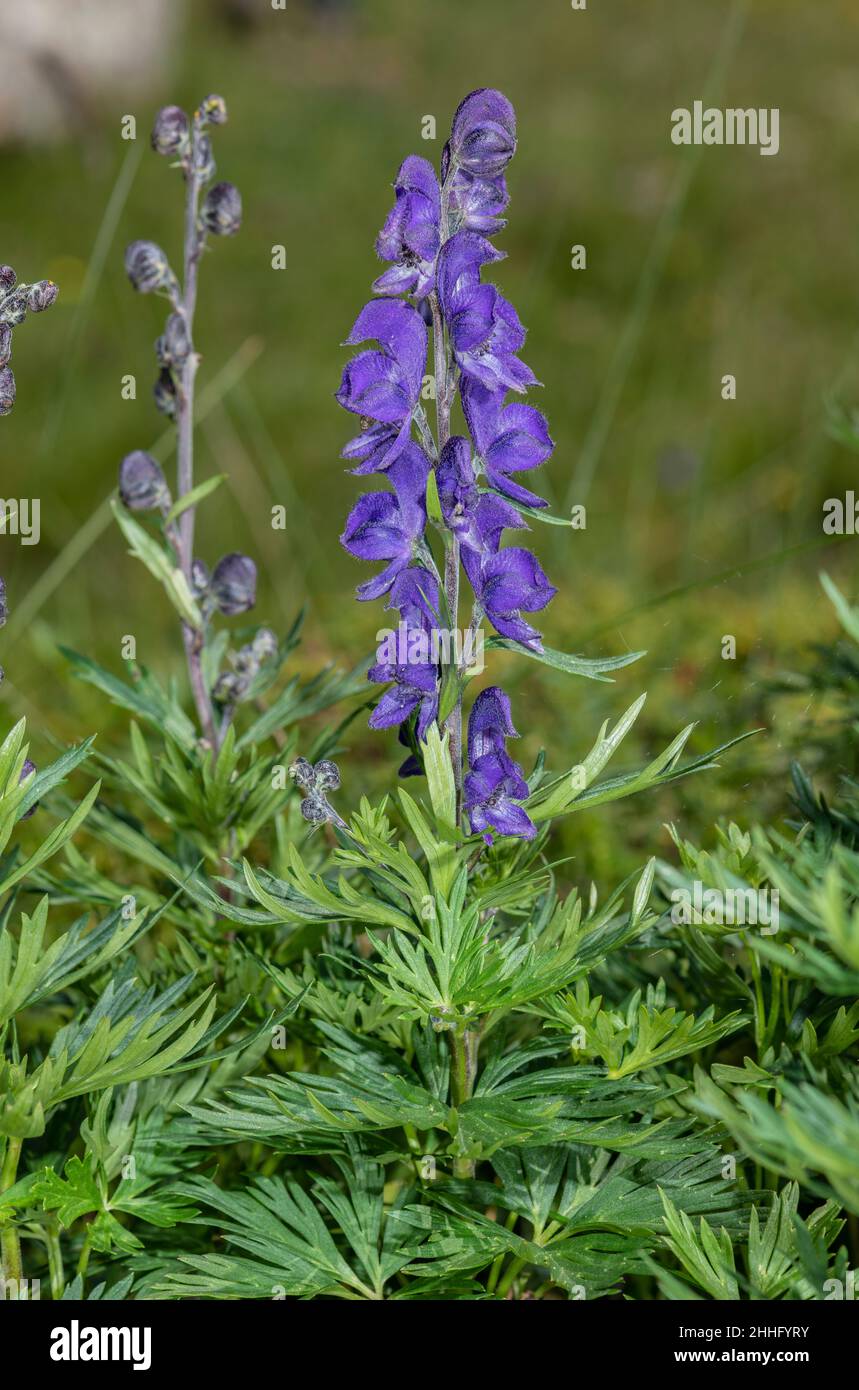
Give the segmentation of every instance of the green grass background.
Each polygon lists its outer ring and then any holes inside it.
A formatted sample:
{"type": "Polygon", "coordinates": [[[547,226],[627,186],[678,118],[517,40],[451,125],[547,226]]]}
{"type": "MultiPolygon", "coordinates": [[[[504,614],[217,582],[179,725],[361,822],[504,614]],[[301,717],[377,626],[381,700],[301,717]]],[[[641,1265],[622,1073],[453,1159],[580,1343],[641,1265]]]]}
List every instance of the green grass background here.
{"type": "MultiPolygon", "coordinates": [[[[822,535],[821,503],[855,484],[857,458],[825,433],[826,394],[859,403],[859,86],[856,81],[859,11],[851,0],[594,0],[580,13],[563,0],[367,0],[320,8],[295,2],[281,13],[260,0],[251,27],[234,27],[215,3],[194,4],[168,79],[129,109],[139,124],[136,144],[121,141],[122,95],[110,97],[57,148],[3,150],[1,256],[29,280],[50,274],[62,287],[57,307],[15,334],[18,405],[1,427],[4,496],[42,498],[42,541],[34,548],[0,538],[0,558],[13,616],[2,638],[7,715],[29,714],[37,757],[51,734],[66,739],[96,730],[109,745],[124,737],[124,717],[67,675],[58,640],[119,669],[121,636],[135,634],[140,658],[163,674],[183,669],[171,611],[103,515],[122,454],[158,441],[164,426],[148,395],[164,304],[132,293],[121,260],[128,240],[152,237],[178,257],[182,179],[147,148],[152,115],[162,101],[192,105],[211,90],[227,98],[231,122],[215,134],[219,176],[239,184],[246,209],[241,235],[215,245],[203,264],[197,332],[206,415],[198,431],[197,478],[225,470],[231,479],[204,507],[198,527],[200,553],[212,563],[226,549],[248,549],[260,562],[259,618],[282,630],[300,604],[310,608],[299,664],[308,672],[330,658],[351,665],[370,651],[383,610],[351,601],[364,568],[341,551],[336,537],[359,487],[337,458],[351,424],[332,399],[347,352],[340,346],[378,271],[372,243],[391,202],[391,179],[409,151],[437,159],[457,100],[481,84],[503,88],[518,109],[520,148],[509,172],[511,201],[497,281],[530,329],[524,356],[545,386],[533,398],[548,415],[557,450],[537,482],[556,511],[586,503],[586,531],[539,526],[531,540],[561,592],[542,624],[551,646],[593,655],[645,648],[649,654],[610,685],[593,685],[506,658],[493,668],[510,686],[526,764],[544,742],[555,768],[579,761],[604,717],[616,717],[646,687],[651,693],[632,752],[651,755],[692,719],[696,752],[760,724],[767,732],[728,755],[723,768],[648,803],[581,818],[565,837],[582,873],[615,876],[666,843],[659,822],[673,817],[693,837],[717,814],[748,822],[784,812],[786,758],[833,711],[807,698],[773,698],[767,684],[779,670],[808,664],[807,644],[834,636],[836,625],[816,580],[825,567],[853,598],[856,540],[822,535]],[[781,108],[781,152],[773,159],[743,148],[677,149],[669,140],[671,110],[709,96],[715,104],[781,108]],[[287,531],[270,529],[272,503],[288,507],[287,531]],[[570,246],[587,246],[587,270],[570,269],[570,246]],[[720,399],[723,374],[737,376],[737,401],[720,399]],[[137,401],[120,398],[124,373],[138,377],[137,401]],[[437,117],[437,141],[420,139],[424,115],[437,117]],[[286,271],[271,270],[271,247],[286,246],[286,271]],[[721,659],[723,635],[737,637],[737,660],[721,659]]],[[[398,759],[394,742],[357,722],[344,755],[344,806],[389,784],[398,759]]]]}

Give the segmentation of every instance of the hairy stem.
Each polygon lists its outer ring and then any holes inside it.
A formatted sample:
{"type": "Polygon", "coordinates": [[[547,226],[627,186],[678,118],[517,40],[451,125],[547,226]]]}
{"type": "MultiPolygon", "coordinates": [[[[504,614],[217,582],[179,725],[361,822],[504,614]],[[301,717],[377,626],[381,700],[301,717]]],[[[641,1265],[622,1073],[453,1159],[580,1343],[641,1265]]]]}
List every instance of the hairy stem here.
{"type": "MultiPolygon", "coordinates": [[[[23,1278],[23,1271],[18,1233],[13,1221],[3,1226],[0,1238],[0,1249],[2,1276],[5,1281],[14,1281],[19,1289],[23,1278]]],[[[9,1137],[7,1141],[5,1157],[0,1175],[0,1193],[8,1191],[15,1183],[23,1143],[22,1139],[9,1137]]]]}
{"type": "MultiPolygon", "coordinates": [[[[193,342],[193,327],[197,293],[197,273],[202,244],[198,223],[201,183],[196,168],[198,133],[195,125],[192,138],[192,147],[186,171],[183,280],[182,295],[177,307],[184,319],[188,337],[189,351],[182,368],[177,397],[176,417],[178,441],[177,492],[180,499],[188,494],[194,486],[193,445],[195,380],[198,362],[193,342]]],[[[202,634],[183,622],[183,639],[191,687],[202,731],[211,748],[217,750],[218,740],[212,704],[202,671],[202,634]]],[[[178,520],[179,562],[184,578],[190,583],[193,558],[195,507],[187,507],[178,520]]]]}

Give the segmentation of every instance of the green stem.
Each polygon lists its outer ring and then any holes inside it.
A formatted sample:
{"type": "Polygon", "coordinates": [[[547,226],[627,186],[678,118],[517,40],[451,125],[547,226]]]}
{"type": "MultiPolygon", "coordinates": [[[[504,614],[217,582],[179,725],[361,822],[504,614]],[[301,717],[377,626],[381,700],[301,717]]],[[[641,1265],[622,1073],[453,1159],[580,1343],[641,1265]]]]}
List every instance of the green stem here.
{"type": "MultiPolygon", "coordinates": [[[[479,1033],[459,1027],[449,1033],[452,1064],[451,1085],[451,1097],[453,1106],[457,1109],[472,1096],[477,1070],[477,1057],[479,1042],[479,1033]]],[[[453,1172],[455,1177],[472,1178],[475,1174],[475,1161],[463,1156],[454,1158],[453,1172]]]]}
{"type": "Polygon", "coordinates": [[[65,1285],[65,1279],[63,1259],[58,1226],[55,1220],[51,1219],[47,1222],[45,1229],[45,1237],[49,1271],[52,1301],[61,1300],[65,1285]]]}
{"type": "MultiPolygon", "coordinates": [[[[0,1238],[0,1267],[4,1281],[15,1281],[20,1290],[23,1278],[23,1271],[19,1235],[13,1220],[3,1226],[0,1238]]],[[[0,1193],[8,1191],[15,1183],[22,1149],[23,1139],[10,1137],[7,1142],[3,1166],[0,1172],[0,1193]]]]}

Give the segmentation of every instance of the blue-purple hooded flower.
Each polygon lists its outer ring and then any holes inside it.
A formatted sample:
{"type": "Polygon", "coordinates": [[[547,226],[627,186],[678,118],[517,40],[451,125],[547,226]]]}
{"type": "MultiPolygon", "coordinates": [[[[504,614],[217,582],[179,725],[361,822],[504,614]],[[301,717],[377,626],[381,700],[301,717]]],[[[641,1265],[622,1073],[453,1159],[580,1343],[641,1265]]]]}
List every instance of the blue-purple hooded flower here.
{"type": "Polygon", "coordinates": [[[426,325],[415,307],[401,300],[374,300],[367,304],[359,315],[346,341],[349,346],[375,339],[381,348],[362,351],[346,365],[336,397],[343,408],[362,417],[362,432],[348,442],[342,452],[342,457],[361,460],[354,473],[363,474],[387,469],[409,441],[413,412],[419,400],[426,363],[427,345],[426,325]]]}
{"type": "Polygon", "coordinates": [[[506,739],[518,736],[512,722],[509,698],[499,687],[489,687],[478,694],[471,711],[468,726],[468,755],[470,767],[463,784],[464,809],[469,817],[472,832],[482,834],[487,843],[491,843],[495,833],[531,839],[536,835],[536,829],[522,806],[515,803],[528,798],[529,788],[520,768],[506,752],[506,739]]]}
{"type": "Polygon", "coordinates": [[[524,344],[526,333],[514,308],[493,285],[481,282],[480,275],[482,265],[501,259],[503,255],[485,238],[474,232],[461,229],[444,244],[438,258],[437,276],[439,300],[449,331],[455,359],[463,374],[474,378],[489,390],[509,388],[520,392],[537,383],[534,373],[515,356],[524,344]]]}
{"type": "MultiPolygon", "coordinates": [[[[440,598],[438,584],[433,575],[421,566],[413,566],[401,572],[393,582],[387,607],[399,610],[402,627],[383,641],[377,653],[377,663],[368,671],[368,678],[375,682],[394,682],[393,686],[381,696],[369,720],[370,727],[378,729],[402,724],[417,712],[416,735],[422,740],[438,712],[438,670],[432,646],[432,634],[437,625],[440,598]]],[[[411,760],[407,760],[408,768],[412,772],[411,760]]]]}
{"type": "Polygon", "coordinates": [[[513,505],[501,498],[478,488],[468,441],[460,436],[453,436],[443,448],[436,473],[436,479],[442,513],[446,525],[457,536],[462,546],[480,554],[498,551],[503,529],[529,529],[513,505]]]}
{"type": "Polygon", "coordinates": [[[440,243],[440,190],[435,172],[429,161],[417,156],[409,156],[401,166],[394,184],[395,203],[376,241],[376,251],[380,258],[394,263],[373,284],[374,292],[381,295],[413,294],[421,298],[430,294],[435,285],[435,265],[440,243]]]}
{"type": "Polygon", "coordinates": [[[547,505],[545,500],[513,480],[509,474],[538,467],[550,457],[554,446],[545,417],[537,408],[515,401],[504,406],[504,389],[489,390],[476,378],[468,377],[462,380],[461,395],[464,414],[478,455],[482,461],[487,480],[492,487],[524,505],[541,508],[547,505]]]}
{"type": "Polygon", "coordinates": [[[375,599],[388,592],[398,574],[410,564],[423,535],[426,523],[426,487],[430,464],[426,455],[416,442],[408,441],[402,451],[387,470],[387,476],[394,486],[394,493],[380,491],[361,495],[349,515],[340,541],[350,554],[368,561],[387,561],[379,575],[357,587],[357,597],[362,600],[375,599]]]}
{"type": "Polygon", "coordinates": [[[451,160],[469,173],[493,178],[503,172],[516,150],[516,123],[515,112],[509,100],[499,91],[488,87],[471,92],[458,106],[454,116],[444,164],[451,160]]]}
{"type": "Polygon", "coordinates": [[[478,604],[498,633],[534,651],[542,651],[541,633],[521,616],[523,612],[531,613],[544,609],[558,590],[548,580],[534,554],[524,548],[508,547],[494,554],[482,555],[476,552],[463,551],[463,563],[478,604]]]}

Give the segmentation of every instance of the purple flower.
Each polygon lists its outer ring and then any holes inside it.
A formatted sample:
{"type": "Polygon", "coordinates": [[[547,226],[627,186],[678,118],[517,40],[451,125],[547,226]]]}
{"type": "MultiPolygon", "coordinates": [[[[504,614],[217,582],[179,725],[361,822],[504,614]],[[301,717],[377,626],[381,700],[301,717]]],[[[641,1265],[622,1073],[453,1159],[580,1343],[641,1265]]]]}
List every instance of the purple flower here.
{"type": "Polygon", "coordinates": [[[439,255],[437,275],[440,304],[449,329],[455,357],[463,375],[474,378],[489,389],[509,388],[520,391],[537,382],[533,372],[515,356],[524,343],[526,334],[514,308],[495,287],[480,281],[481,265],[503,258],[503,254],[476,232],[460,230],[444,244],[439,255]]]}
{"type": "Polygon", "coordinates": [[[546,507],[546,501],[510,479],[510,474],[540,466],[551,454],[554,446],[545,417],[534,407],[515,401],[503,407],[504,390],[489,390],[479,381],[472,377],[464,377],[461,388],[461,399],[467,423],[490,485],[520,503],[533,507],[546,507]]]}
{"type": "Polygon", "coordinates": [[[524,548],[508,547],[496,553],[482,556],[463,552],[463,562],[479,606],[501,635],[516,641],[534,651],[542,651],[541,634],[521,616],[522,611],[529,613],[543,609],[558,591],[549,581],[534,555],[524,548]]]}
{"type": "Polygon", "coordinates": [[[506,738],[519,736],[512,722],[512,714],[509,696],[499,687],[493,686],[482,690],[475,699],[469,718],[467,743],[469,763],[473,765],[477,760],[487,754],[506,751],[506,738]]]}
{"type": "Polygon", "coordinates": [[[443,161],[444,174],[451,161],[471,174],[493,177],[502,173],[516,151],[516,122],[514,109],[508,99],[496,89],[485,88],[474,91],[464,98],[454,114],[450,138],[443,161]]]}
{"type": "Polygon", "coordinates": [[[383,560],[388,562],[380,573],[356,589],[360,600],[376,598],[389,591],[396,577],[411,561],[424,532],[426,521],[426,484],[430,466],[428,458],[418,444],[410,440],[387,471],[396,492],[377,492],[361,495],[351,512],[340,540],[345,549],[358,558],[373,561],[383,560]]]}
{"type": "Polygon", "coordinates": [[[512,505],[501,498],[479,490],[474,472],[468,441],[460,436],[452,436],[443,449],[436,474],[440,503],[445,523],[457,536],[463,546],[479,554],[498,551],[503,529],[528,529],[526,524],[512,505]]]}
{"type": "Polygon", "coordinates": [[[489,687],[479,694],[472,708],[468,725],[468,754],[471,769],[463,781],[464,807],[468,815],[473,833],[482,833],[487,843],[492,843],[494,833],[532,839],[537,830],[524,810],[516,801],[527,799],[530,791],[520,768],[506,753],[506,739],[518,736],[512,722],[509,698],[499,687],[489,687]]]}
{"type": "Polygon", "coordinates": [[[421,315],[411,305],[399,300],[376,300],[367,304],[359,315],[346,341],[350,345],[374,339],[381,344],[381,350],[364,350],[346,365],[336,399],[347,410],[362,417],[362,432],[347,443],[342,452],[342,457],[362,460],[354,472],[360,474],[384,470],[390,466],[409,440],[413,412],[420,396],[427,354],[427,330],[421,315]]]}
{"type": "Polygon", "coordinates": [[[480,177],[458,168],[449,182],[447,190],[449,212],[454,228],[463,228],[492,235],[507,225],[502,215],[510,200],[503,174],[493,178],[480,177]]]}
{"type": "MultiPolygon", "coordinates": [[[[440,597],[438,582],[429,571],[419,566],[414,566],[400,572],[392,585],[387,608],[399,610],[401,622],[397,631],[388,634],[378,648],[376,664],[368,671],[368,679],[375,682],[393,682],[393,688],[382,695],[369,721],[370,727],[377,729],[401,725],[417,712],[416,731],[418,739],[422,739],[438,712],[438,669],[432,648],[432,634],[438,626],[440,597]]],[[[402,776],[416,771],[413,759],[407,759],[400,771],[402,776]]]]}
{"type": "Polygon", "coordinates": [[[376,242],[376,251],[380,258],[395,263],[373,283],[374,292],[381,295],[414,294],[418,296],[427,296],[434,287],[436,257],[439,249],[440,194],[436,175],[429,161],[417,156],[409,156],[401,166],[394,184],[396,199],[376,242]]]}

